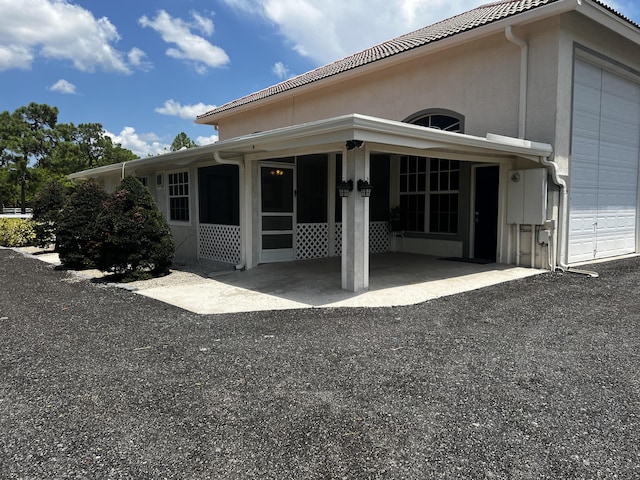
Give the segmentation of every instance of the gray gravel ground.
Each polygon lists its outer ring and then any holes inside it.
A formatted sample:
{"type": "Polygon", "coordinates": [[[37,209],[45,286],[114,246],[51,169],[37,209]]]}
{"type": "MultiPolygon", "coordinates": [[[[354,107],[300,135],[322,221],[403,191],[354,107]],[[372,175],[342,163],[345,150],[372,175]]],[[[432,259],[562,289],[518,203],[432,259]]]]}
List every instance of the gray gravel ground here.
{"type": "Polygon", "coordinates": [[[549,478],[640,478],[640,258],[596,265],[601,277],[594,279],[571,274],[547,274],[408,307],[371,309],[315,309],[212,316],[200,316],[115,288],[89,282],[7,249],[0,252],[0,479],[302,479],[549,478]]]}

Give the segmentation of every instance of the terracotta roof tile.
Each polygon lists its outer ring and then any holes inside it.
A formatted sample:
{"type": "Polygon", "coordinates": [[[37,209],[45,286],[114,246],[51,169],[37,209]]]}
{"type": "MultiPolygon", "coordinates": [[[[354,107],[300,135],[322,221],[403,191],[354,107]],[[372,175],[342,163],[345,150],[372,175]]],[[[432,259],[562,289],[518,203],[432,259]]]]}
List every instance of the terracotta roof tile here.
{"type": "MultiPolygon", "coordinates": [[[[466,12],[412,32],[400,36],[334,62],[228,103],[197,117],[201,119],[287,91],[396,55],[491,23],[505,18],[560,1],[561,0],[501,0],[481,6],[466,12]]],[[[593,1],[629,22],[637,26],[638,25],[597,0],[593,1]]]]}

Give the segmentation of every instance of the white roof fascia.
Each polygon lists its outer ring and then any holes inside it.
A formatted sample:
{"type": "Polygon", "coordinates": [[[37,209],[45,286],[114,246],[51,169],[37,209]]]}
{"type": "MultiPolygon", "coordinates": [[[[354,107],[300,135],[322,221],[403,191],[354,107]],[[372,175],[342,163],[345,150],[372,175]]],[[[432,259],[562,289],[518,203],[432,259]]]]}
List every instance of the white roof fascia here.
{"type": "MultiPolygon", "coordinates": [[[[210,161],[214,151],[228,157],[258,158],[253,154],[299,149],[311,149],[315,147],[340,144],[348,140],[358,140],[395,147],[425,151],[428,157],[428,151],[458,152],[462,154],[478,153],[483,155],[514,156],[530,159],[542,157],[548,158],[553,152],[551,145],[491,134],[485,138],[433,129],[401,122],[356,114],[351,114],[268,131],[217,142],[206,146],[183,150],[152,157],[124,162],[125,172],[144,166],[157,166],[163,169],[173,165],[186,165],[190,163],[210,161]]],[[[105,173],[122,171],[123,163],[118,163],[68,175],[72,179],[78,179],[95,177],[105,173]]]]}
{"type": "Polygon", "coordinates": [[[207,119],[221,119],[284,100],[317,89],[326,87],[402,63],[410,61],[415,58],[435,53],[499,33],[503,34],[504,30],[507,26],[524,25],[572,11],[577,9],[581,0],[562,0],[558,2],[521,13],[513,17],[509,17],[414,48],[334,75],[257,100],[230,109],[201,119],[196,119],[194,123],[209,125],[217,125],[217,122],[206,122],[207,119]]]}

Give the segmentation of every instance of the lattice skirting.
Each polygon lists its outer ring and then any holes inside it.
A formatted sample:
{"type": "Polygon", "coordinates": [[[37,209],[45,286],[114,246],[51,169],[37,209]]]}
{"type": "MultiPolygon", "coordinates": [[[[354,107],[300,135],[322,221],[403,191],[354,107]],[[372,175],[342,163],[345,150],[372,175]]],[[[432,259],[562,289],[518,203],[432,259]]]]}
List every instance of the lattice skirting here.
{"type": "MultiPolygon", "coordinates": [[[[369,227],[369,243],[370,253],[384,253],[390,251],[389,235],[387,222],[382,221],[380,222],[370,222],[369,227]]],[[[334,256],[341,256],[342,236],[342,224],[338,222],[335,226],[334,239],[334,256]]]]}
{"type": "MultiPolygon", "coordinates": [[[[199,228],[199,257],[206,259],[235,264],[240,262],[240,226],[201,224],[199,228]]],[[[324,258],[329,256],[329,226],[325,223],[317,224],[297,224],[296,231],[296,259],[324,258]]],[[[370,222],[369,231],[370,253],[381,253],[388,252],[390,248],[387,222],[370,222]]],[[[342,224],[338,222],[335,226],[334,235],[334,248],[332,254],[336,256],[341,256],[342,224]]]]}
{"type": "Polygon", "coordinates": [[[370,253],[382,253],[389,252],[390,249],[388,224],[385,220],[381,222],[370,222],[369,229],[369,237],[370,253]]]}
{"type": "Polygon", "coordinates": [[[334,256],[341,256],[342,238],[342,224],[340,223],[336,223],[335,225],[334,236],[334,253],[333,251],[334,256]]]}
{"type": "Polygon", "coordinates": [[[324,258],[329,256],[328,250],[328,224],[324,223],[313,223],[311,224],[297,224],[296,229],[296,259],[324,258]]]}
{"type": "Polygon", "coordinates": [[[224,225],[202,224],[199,227],[199,257],[206,259],[235,264],[240,263],[240,226],[224,225]]]}

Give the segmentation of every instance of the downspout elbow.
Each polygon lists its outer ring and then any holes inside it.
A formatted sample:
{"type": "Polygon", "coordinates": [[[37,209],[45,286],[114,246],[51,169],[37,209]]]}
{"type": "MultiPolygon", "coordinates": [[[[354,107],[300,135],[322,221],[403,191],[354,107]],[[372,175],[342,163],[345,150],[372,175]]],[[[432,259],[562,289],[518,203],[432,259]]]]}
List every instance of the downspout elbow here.
{"type": "Polygon", "coordinates": [[[557,266],[564,272],[576,273],[594,278],[599,276],[598,272],[572,268],[564,261],[568,227],[568,191],[566,181],[559,176],[558,169],[558,164],[546,157],[540,157],[540,163],[546,167],[551,173],[553,182],[561,188],[561,196],[559,208],[558,232],[557,237],[556,258],[557,266]]]}

